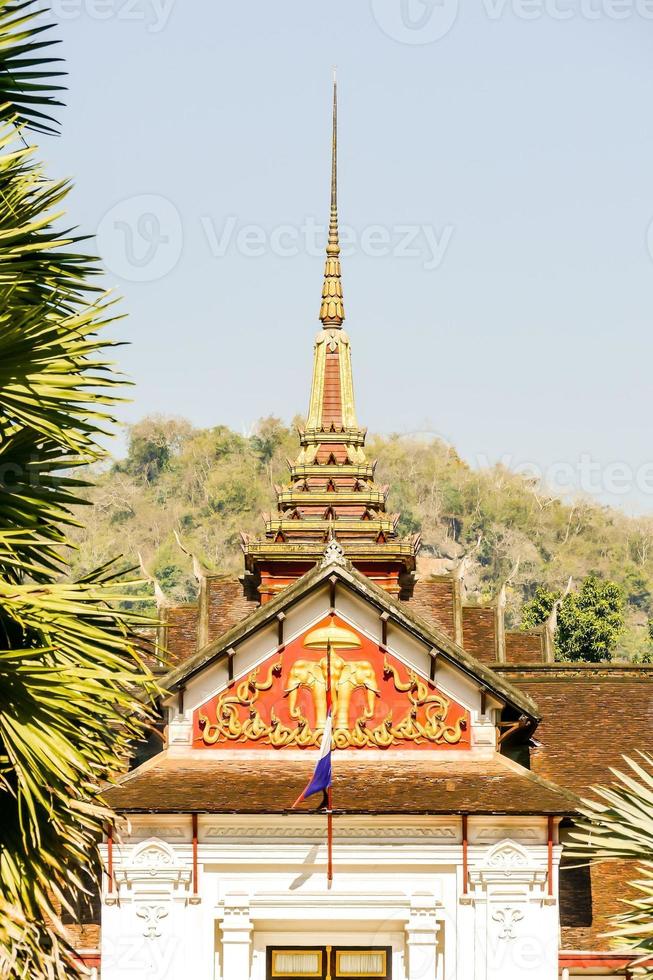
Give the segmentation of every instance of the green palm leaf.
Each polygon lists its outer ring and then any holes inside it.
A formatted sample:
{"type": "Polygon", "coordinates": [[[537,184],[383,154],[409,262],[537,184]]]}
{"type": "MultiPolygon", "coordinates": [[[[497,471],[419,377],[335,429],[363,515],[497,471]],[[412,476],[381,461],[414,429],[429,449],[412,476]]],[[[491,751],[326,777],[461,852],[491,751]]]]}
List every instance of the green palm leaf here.
{"type": "Polygon", "coordinates": [[[611,770],[615,778],[612,787],[595,787],[596,799],[583,801],[581,816],[571,836],[574,841],[572,855],[596,862],[618,859],[638,861],[637,872],[641,876],[630,883],[634,896],[621,900],[626,910],[613,918],[614,929],[609,935],[617,947],[631,950],[636,958],[633,974],[649,980],[653,977],[653,966],[648,961],[653,955],[653,758],[643,753],[639,753],[640,761],[624,757],[624,761],[635,774],[636,779],[626,772],[611,770]]]}
{"type": "Polygon", "coordinates": [[[40,18],[43,8],[36,0],[23,0],[19,2],[8,2],[4,1],[0,6],[0,119],[14,118],[32,130],[44,133],[56,133],[58,128],[56,121],[49,110],[62,104],[55,94],[63,90],[63,86],[51,83],[53,79],[60,77],[65,73],[52,68],[62,60],[44,52],[58,41],[50,39],[40,40],[41,36],[50,30],[53,25],[40,23],[40,18]],[[46,56],[37,58],[33,57],[38,50],[46,56]]]}
{"type": "Polygon", "coordinates": [[[125,582],[113,562],[75,582],[66,581],[66,557],[70,549],[69,530],[79,525],[78,505],[84,502],[84,467],[105,457],[98,440],[113,429],[111,409],[121,398],[122,380],[107,355],[115,343],[102,335],[116,319],[113,303],[94,288],[95,260],[78,249],[82,237],[60,225],[69,183],[49,180],[24,140],[26,130],[55,131],[51,109],[59,104],[47,30],[33,1],[0,2],[0,704],[0,976],[47,980],[78,977],[78,964],[59,919],[59,908],[69,907],[83,886],[84,870],[97,865],[97,841],[111,815],[101,800],[100,787],[128,766],[134,744],[153,722],[157,685],[143,658],[143,629],[152,623],[124,610],[135,583],[125,582]]]}

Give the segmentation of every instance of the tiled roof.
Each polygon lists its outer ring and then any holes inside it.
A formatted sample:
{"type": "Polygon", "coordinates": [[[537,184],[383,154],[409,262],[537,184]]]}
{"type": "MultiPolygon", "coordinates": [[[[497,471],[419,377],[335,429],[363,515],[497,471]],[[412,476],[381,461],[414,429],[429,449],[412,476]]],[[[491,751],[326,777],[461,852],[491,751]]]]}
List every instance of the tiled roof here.
{"type": "Polygon", "coordinates": [[[504,677],[523,690],[535,700],[543,717],[534,735],[537,744],[531,753],[531,767],[534,772],[579,794],[587,794],[593,786],[612,781],[611,767],[623,766],[622,756],[640,750],[653,753],[653,666],[555,664],[533,668],[494,668],[504,677]]]}
{"type": "MultiPolygon", "coordinates": [[[[351,814],[440,814],[459,813],[482,814],[569,814],[575,810],[576,797],[501,756],[486,760],[398,759],[389,755],[380,760],[338,756],[337,752],[333,761],[333,798],[335,811],[351,814]]],[[[280,756],[274,759],[182,757],[165,754],[125,776],[103,794],[110,807],[122,812],[183,812],[255,814],[286,814],[308,782],[314,766],[314,754],[300,760],[280,756]]],[[[314,810],[320,803],[316,797],[298,808],[297,812],[314,810]]]]}

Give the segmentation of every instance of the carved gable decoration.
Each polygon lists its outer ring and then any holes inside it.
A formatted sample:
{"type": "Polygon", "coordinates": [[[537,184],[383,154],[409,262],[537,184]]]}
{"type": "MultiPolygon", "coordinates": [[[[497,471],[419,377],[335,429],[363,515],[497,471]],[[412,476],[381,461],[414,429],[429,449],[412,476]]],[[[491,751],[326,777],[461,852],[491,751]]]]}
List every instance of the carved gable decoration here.
{"type": "Polygon", "coordinates": [[[335,749],[375,749],[398,748],[413,750],[448,748],[467,749],[470,743],[468,711],[370,639],[354,630],[336,616],[328,617],[244,677],[237,680],[194,712],[193,746],[199,748],[279,748],[308,749],[319,746],[326,716],[327,644],[331,645],[331,669],[334,740],[335,749]]]}

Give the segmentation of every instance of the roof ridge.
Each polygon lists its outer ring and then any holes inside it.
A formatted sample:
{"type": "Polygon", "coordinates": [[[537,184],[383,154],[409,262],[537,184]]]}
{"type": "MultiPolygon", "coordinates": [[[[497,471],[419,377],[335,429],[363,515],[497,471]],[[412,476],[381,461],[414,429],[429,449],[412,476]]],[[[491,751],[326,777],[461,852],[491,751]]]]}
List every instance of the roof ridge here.
{"type": "Polygon", "coordinates": [[[230,630],[213,640],[191,657],[164,676],[162,685],[171,690],[216,660],[240,639],[254,631],[331,575],[336,575],[384,608],[391,610],[402,625],[426,639],[456,666],[527,714],[537,723],[541,718],[536,704],[531,697],[472,656],[442,631],[412,611],[408,612],[407,607],[350,564],[331,563],[326,565],[317,566],[262,605],[230,630]]]}
{"type": "Polygon", "coordinates": [[[556,792],[578,804],[581,802],[581,797],[577,794],[546,778],[539,775],[528,768],[500,753],[496,753],[498,758],[504,766],[512,771],[524,776],[528,778],[532,781],[553,792],[556,792]]]}

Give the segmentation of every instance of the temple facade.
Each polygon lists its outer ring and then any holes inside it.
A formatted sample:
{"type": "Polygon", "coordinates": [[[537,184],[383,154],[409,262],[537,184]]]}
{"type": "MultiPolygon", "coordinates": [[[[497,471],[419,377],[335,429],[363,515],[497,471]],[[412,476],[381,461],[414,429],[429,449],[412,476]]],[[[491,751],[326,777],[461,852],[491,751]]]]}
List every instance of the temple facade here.
{"type": "Polygon", "coordinates": [[[276,510],[266,517],[260,538],[243,538],[244,572],[241,578],[199,573],[198,604],[161,608],[160,657],[166,661],[163,745],[104,793],[119,819],[106,833],[100,923],[78,924],[75,936],[85,965],[106,980],[265,980],[367,978],[394,980],[553,980],[574,976],[624,976],[631,961],[602,936],[634,870],[619,864],[594,869],[566,867],[565,840],[581,794],[606,779],[627,745],[651,749],[651,672],[645,667],[555,664],[551,623],[541,631],[513,633],[505,628],[503,592],[490,606],[465,605],[460,574],[420,578],[415,571],[420,538],[400,538],[397,515],[386,512],[388,486],[378,485],[355,409],[350,340],[346,331],[338,236],[336,114],[334,87],[331,205],[325,272],[308,413],[287,485],[278,487],[276,510]],[[333,880],[328,881],[327,814],[321,796],[294,805],[310,778],[323,734],[329,699],[332,705],[333,786],[331,791],[333,880]]]}

